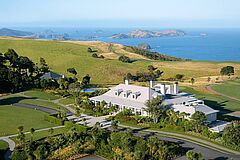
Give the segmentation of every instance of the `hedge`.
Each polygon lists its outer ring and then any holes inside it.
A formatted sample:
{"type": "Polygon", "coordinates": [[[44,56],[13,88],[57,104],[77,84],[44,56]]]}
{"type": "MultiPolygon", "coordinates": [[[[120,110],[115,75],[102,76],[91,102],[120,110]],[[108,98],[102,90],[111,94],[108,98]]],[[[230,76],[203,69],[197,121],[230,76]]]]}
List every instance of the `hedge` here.
{"type": "Polygon", "coordinates": [[[69,129],[74,127],[76,130],[76,131],[80,132],[87,133],[87,132],[89,128],[89,127],[78,124],[74,124],[73,122],[69,121],[65,121],[64,124],[66,128],[70,128],[69,129]]]}

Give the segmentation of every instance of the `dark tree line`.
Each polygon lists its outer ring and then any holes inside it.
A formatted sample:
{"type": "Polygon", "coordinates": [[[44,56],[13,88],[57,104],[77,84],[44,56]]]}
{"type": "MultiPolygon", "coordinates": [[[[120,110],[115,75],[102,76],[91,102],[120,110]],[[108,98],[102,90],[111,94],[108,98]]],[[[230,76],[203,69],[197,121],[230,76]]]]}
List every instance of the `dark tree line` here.
{"type": "Polygon", "coordinates": [[[31,60],[27,57],[23,56],[19,56],[13,49],[8,49],[6,53],[2,54],[1,52],[0,55],[0,93],[10,92],[14,92],[22,90],[36,86],[35,85],[35,80],[39,78],[40,76],[49,71],[49,67],[48,66],[43,58],[40,58],[40,60],[39,64],[36,64],[31,60]]]}
{"type": "Polygon", "coordinates": [[[149,66],[148,67],[148,72],[138,72],[134,75],[130,73],[127,73],[126,77],[125,78],[125,79],[141,82],[146,82],[152,80],[156,80],[160,77],[162,76],[163,72],[164,71],[161,71],[151,65],[149,66]]]}
{"type": "Polygon", "coordinates": [[[141,55],[150,59],[156,60],[167,61],[190,61],[190,59],[186,59],[174,57],[158,53],[159,52],[153,52],[143,49],[141,49],[137,47],[130,46],[126,46],[124,49],[127,51],[135,53],[141,55]]]}

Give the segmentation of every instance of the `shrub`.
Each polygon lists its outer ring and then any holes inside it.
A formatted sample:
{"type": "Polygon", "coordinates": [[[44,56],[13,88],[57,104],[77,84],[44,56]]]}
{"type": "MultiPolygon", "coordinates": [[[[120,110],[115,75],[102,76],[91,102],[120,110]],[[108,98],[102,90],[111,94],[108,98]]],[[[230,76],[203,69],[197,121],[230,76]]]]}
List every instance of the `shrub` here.
{"type": "Polygon", "coordinates": [[[128,57],[123,55],[119,57],[119,61],[121,61],[125,63],[132,63],[131,59],[128,57]]]}
{"type": "Polygon", "coordinates": [[[71,129],[69,128],[75,128],[76,130],[76,131],[80,132],[87,133],[87,132],[89,128],[90,127],[80,125],[78,124],[74,124],[74,123],[69,121],[65,121],[64,124],[66,127],[67,128],[71,129]]]}
{"type": "Polygon", "coordinates": [[[93,53],[92,56],[94,58],[98,58],[98,55],[95,53],[93,53]]]}

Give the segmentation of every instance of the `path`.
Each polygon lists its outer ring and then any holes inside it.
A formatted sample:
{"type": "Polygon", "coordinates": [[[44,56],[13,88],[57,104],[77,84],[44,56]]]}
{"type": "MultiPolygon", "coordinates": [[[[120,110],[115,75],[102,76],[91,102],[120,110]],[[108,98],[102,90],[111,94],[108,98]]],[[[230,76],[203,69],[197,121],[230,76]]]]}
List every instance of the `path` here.
{"type": "Polygon", "coordinates": [[[72,108],[59,102],[61,100],[66,98],[59,98],[61,99],[52,100],[51,102],[60,106],[68,110],[69,111],[70,111],[73,115],[76,111],[72,108]]]}
{"type": "Polygon", "coordinates": [[[211,92],[218,95],[229,98],[230,99],[240,102],[240,99],[230,96],[224,94],[216,91],[212,89],[212,85],[208,85],[207,87],[206,85],[206,89],[211,92]]]}
{"type": "Polygon", "coordinates": [[[125,125],[119,124],[120,127],[129,128],[141,131],[154,133],[159,134],[165,137],[172,138],[176,139],[181,142],[181,141],[195,144],[196,145],[203,147],[208,150],[211,150],[216,152],[221,153],[221,155],[225,156],[227,155],[232,157],[236,157],[240,159],[240,152],[232,150],[208,141],[194,137],[186,135],[175,133],[163,131],[147,129],[143,129],[135,127],[133,127],[125,125]]]}

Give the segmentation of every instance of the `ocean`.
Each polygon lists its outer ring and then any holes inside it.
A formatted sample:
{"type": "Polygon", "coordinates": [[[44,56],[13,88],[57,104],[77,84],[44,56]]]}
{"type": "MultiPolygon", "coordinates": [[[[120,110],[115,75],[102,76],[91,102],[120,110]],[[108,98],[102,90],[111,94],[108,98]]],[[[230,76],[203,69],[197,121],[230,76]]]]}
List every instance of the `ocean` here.
{"type": "MultiPolygon", "coordinates": [[[[112,42],[130,46],[135,46],[141,43],[146,43],[150,45],[153,51],[172,56],[183,58],[187,58],[195,60],[225,61],[240,61],[240,29],[179,29],[186,33],[186,36],[176,37],[167,37],[145,38],[139,38],[117,39],[113,39],[110,37],[114,34],[125,33],[125,34],[137,28],[127,28],[123,29],[117,28],[14,28],[19,29],[26,31],[39,32],[49,29],[55,32],[63,34],[63,33],[67,33],[70,39],[79,40],[97,40],[107,42],[112,42]]],[[[143,28],[145,29],[155,31],[161,30],[163,29],[149,28],[143,28]]]]}

